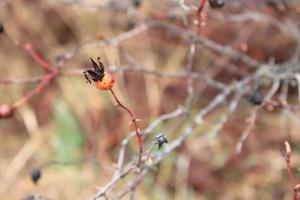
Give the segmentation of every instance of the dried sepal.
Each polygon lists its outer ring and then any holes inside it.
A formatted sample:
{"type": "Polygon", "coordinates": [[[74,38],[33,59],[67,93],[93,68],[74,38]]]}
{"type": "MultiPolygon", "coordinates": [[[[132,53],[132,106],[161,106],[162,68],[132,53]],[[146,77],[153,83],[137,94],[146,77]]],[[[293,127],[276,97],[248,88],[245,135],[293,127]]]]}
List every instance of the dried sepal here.
{"type": "Polygon", "coordinates": [[[104,64],[100,61],[100,57],[97,58],[98,62],[98,65],[91,57],[90,59],[92,63],[94,69],[92,70],[84,70],[83,73],[87,81],[87,83],[91,83],[90,76],[94,82],[97,88],[101,90],[110,90],[113,86],[115,82],[115,79],[113,75],[107,72],[105,72],[104,68],[104,64]]]}

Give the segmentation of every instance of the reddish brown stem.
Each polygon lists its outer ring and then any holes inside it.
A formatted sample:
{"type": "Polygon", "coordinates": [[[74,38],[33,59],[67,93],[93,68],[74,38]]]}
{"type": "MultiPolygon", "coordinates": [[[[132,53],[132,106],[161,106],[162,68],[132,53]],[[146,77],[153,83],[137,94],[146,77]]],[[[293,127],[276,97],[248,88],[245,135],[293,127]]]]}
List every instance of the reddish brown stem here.
{"type": "Polygon", "coordinates": [[[300,186],[299,188],[300,185],[298,184],[294,186],[294,200],[299,200],[298,196],[299,194],[298,195],[299,191],[300,186]]]}
{"type": "Polygon", "coordinates": [[[13,104],[13,108],[16,109],[16,108],[21,106],[22,105],[30,99],[35,95],[41,92],[47,84],[48,83],[55,78],[58,74],[58,72],[55,72],[48,74],[43,77],[41,82],[32,90],[28,93],[22,97],[17,101],[13,104]]]}
{"type": "Polygon", "coordinates": [[[36,87],[13,104],[13,108],[15,109],[20,106],[22,105],[30,99],[35,95],[41,92],[49,82],[55,79],[59,74],[59,70],[53,67],[38,54],[34,49],[30,43],[25,43],[27,44],[22,45],[22,48],[32,57],[35,62],[45,70],[49,72],[41,77],[41,81],[36,87]]]}
{"type": "Polygon", "coordinates": [[[30,43],[25,43],[27,44],[22,45],[23,49],[32,57],[37,64],[41,66],[44,70],[52,72],[55,70],[50,66],[51,65],[47,62],[35,51],[30,43]]]}
{"type": "Polygon", "coordinates": [[[137,119],[134,116],[132,112],[129,108],[122,104],[116,95],[112,88],[111,87],[110,91],[112,95],[116,101],[118,105],[119,106],[125,110],[127,111],[127,112],[130,116],[135,128],[135,132],[139,149],[139,153],[137,165],[138,166],[140,165],[143,152],[143,148],[142,137],[141,137],[137,123],[137,119]]]}
{"type": "Polygon", "coordinates": [[[292,172],[291,165],[291,149],[290,145],[286,140],[285,143],[285,152],[283,152],[284,154],[283,153],[285,160],[287,169],[289,178],[291,183],[292,190],[294,191],[294,200],[298,200],[298,191],[297,191],[295,179],[292,172]]]}
{"type": "Polygon", "coordinates": [[[290,158],[289,157],[286,161],[286,164],[289,178],[291,182],[291,186],[293,191],[294,191],[294,200],[298,200],[297,189],[295,189],[295,184],[296,186],[295,181],[294,176],[293,176],[290,162],[290,158]]]}
{"type": "Polygon", "coordinates": [[[286,160],[285,159],[286,166],[288,173],[289,178],[291,182],[291,186],[293,191],[294,191],[294,200],[297,200],[297,190],[295,190],[295,178],[294,178],[291,166],[290,156],[289,154],[286,160]]]}
{"type": "Polygon", "coordinates": [[[207,0],[199,0],[199,6],[197,10],[197,15],[200,15],[204,7],[207,0]]]}
{"type": "Polygon", "coordinates": [[[295,184],[295,180],[293,176],[291,166],[290,160],[289,157],[286,161],[286,165],[288,173],[289,179],[290,179],[292,188],[294,189],[295,184]]]}
{"type": "Polygon", "coordinates": [[[196,13],[196,17],[197,29],[199,31],[202,21],[202,12],[206,3],[207,0],[199,0],[199,6],[196,13]]]}

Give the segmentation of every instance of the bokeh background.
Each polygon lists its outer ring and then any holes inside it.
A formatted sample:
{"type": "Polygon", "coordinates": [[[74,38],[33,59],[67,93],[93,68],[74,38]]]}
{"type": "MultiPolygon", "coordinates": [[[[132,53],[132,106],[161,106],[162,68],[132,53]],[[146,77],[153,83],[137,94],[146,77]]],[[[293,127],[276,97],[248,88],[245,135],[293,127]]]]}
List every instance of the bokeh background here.
{"type": "MultiPolygon", "coordinates": [[[[31,195],[38,195],[52,199],[87,199],[110,180],[122,141],[133,129],[127,114],[118,108],[108,92],[99,90],[87,83],[80,69],[91,67],[90,57],[95,59],[99,56],[107,68],[112,70],[117,80],[114,89],[122,102],[132,109],[135,115],[140,119],[139,125],[142,130],[160,116],[173,111],[187,103],[189,80],[188,76],[176,76],[187,70],[190,45],[187,41],[163,29],[155,28],[140,32],[116,43],[106,41],[133,30],[139,31],[142,25],[153,20],[181,27],[183,31],[197,32],[194,22],[198,1],[185,1],[187,9],[178,0],[108,1],[38,0],[8,1],[2,0],[0,4],[0,20],[5,28],[5,34],[0,34],[0,104],[12,104],[36,86],[36,82],[13,84],[3,83],[8,79],[29,79],[46,73],[28,54],[20,45],[30,43],[40,55],[52,65],[67,73],[60,75],[38,94],[17,109],[12,117],[0,120],[0,199],[25,199],[31,195]],[[30,180],[30,172],[49,162],[53,163],[42,169],[42,176],[37,185],[30,180]],[[162,75],[157,72],[173,73],[175,76],[162,75]],[[137,70],[140,66],[147,71],[137,70]]],[[[292,167],[295,177],[300,181],[298,167],[300,163],[299,138],[299,111],[282,108],[266,107],[259,108],[255,124],[240,153],[236,153],[236,146],[249,123],[249,113],[258,107],[242,96],[236,108],[223,122],[219,119],[227,112],[232,96],[206,116],[202,124],[196,126],[191,134],[182,145],[170,154],[145,177],[134,193],[135,199],[220,199],[224,200],[291,199],[293,195],[284,160],[279,151],[285,140],[289,141],[292,147],[292,167]]],[[[219,44],[229,46],[263,63],[282,63],[288,61],[295,54],[300,37],[289,34],[289,30],[300,30],[300,2],[296,0],[270,0],[244,1],[226,0],[222,9],[211,9],[208,3],[203,10],[204,23],[198,34],[219,44]]],[[[192,72],[204,75],[225,85],[252,74],[255,70],[242,62],[197,43],[191,68],[192,72]]],[[[207,106],[220,91],[203,80],[193,79],[194,97],[187,114],[159,123],[144,140],[145,148],[150,147],[157,133],[164,133],[170,142],[180,135],[191,119],[207,106]]],[[[288,84],[288,102],[298,104],[297,84],[288,84]]],[[[129,161],[137,156],[137,146],[134,138],[129,142],[125,160],[129,161]]],[[[111,193],[116,192],[134,178],[134,173],[119,182],[111,193]]],[[[266,83],[261,92],[267,91],[271,83],[266,83]]],[[[128,200],[132,194],[123,198],[128,200]]]]}

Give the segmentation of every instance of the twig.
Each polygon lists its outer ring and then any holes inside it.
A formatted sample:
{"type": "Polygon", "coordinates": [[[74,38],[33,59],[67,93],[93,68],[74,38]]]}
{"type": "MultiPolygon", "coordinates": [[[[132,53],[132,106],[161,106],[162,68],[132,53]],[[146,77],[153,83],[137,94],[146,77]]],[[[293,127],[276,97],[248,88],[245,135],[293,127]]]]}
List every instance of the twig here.
{"type": "Polygon", "coordinates": [[[202,12],[207,1],[208,0],[199,0],[199,4],[196,14],[196,18],[195,23],[197,27],[197,32],[199,32],[201,25],[201,24],[203,21],[202,12]]]}
{"type": "Polygon", "coordinates": [[[51,72],[55,71],[54,68],[52,68],[48,62],[47,62],[35,51],[30,43],[25,43],[27,44],[22,45],[23,49],[33,58],[35,62],[45,70],[49,72],[51,72]]]}
{"type": "Polygon", "coordinates": [[[25,103],[35,95],[41,92],[49,82],[53,80],[57,77],[58,73],[58,71],[55,71],[43,76],[42,81],[32,90],[17,101],[13,104],[13,108],[16,108],[21,106],[21,105],[25,103]]]}
{"type": "MultiPolygon", "coordinates": [[[[136,166],[130,165],[130,163],[128,164],[126,169],[122,169],[123,162],[124,160],[126,147],[129,141],[135,134],[133,131],[132,133],[128,134],[126,138],[125,137],[121,143],[121,147],[119,153],[117,164],[117,167],[113,176],[111,180],[96,193],[91,199],[95,200],[104,195],[112,188],[113,188],[116,183],[117,182],[123,177],[124,177],[129,174],[134,170],[136,166]]],[[[161,123],[165,121],[166,120],[172,119],[181,116],[184,112],[185,114],[185,108],[181,107],[180,107],[174,111],[160,116],[155,120],[145,129],[141,131],[141,134],[146,135],[152,132],[153,129],[161,123]]]]}
{"type": "Polygon", "coordinates": [[[137,123],[137,119],[134,116],[130,109],[122,104],[116,95],[112,88],[111,87],[110,91],[112,95],[116,101],[118,105],[126,111],[130,116],[135,128],[135,132],[137,140],[137,143],[139,148],[139,152],[137,164],[137,167],[139,167],[141,163],[141,160],[143,152],[143,148],[142,137],[141,137],[137,123]]]}
{"type": "Polygon", "coordinates": [[[123,197],[128,193],[134,190],[141,182],[147,174],[148,172],[148,170],[143,170],[142,172],[135,177],[133,181],[128,184],[126,188],[117,195],[118,200],[119,199],[123,197]]]}
{"type": "Polygon", "coordinates": [[[284,150],[281,151],[283,156],[285,160],[288,173],[289,178],[291,183],[291,187],[294,193],[294,200],[298,200],[298,185],[296,185],[295,179],[292,172],[291,165],[291,149],[290,145],[288,141],[285,141],[284,144],[284,150]]]}
{"type": "Polygon", "coordinates": [[[250,116],[248,117],[247,118],[247,125],[245,129],[242,133],[236,146],[235,150],[238,155],[241,151],[244,143],[255,126],[255,124],[257,113],[259,109],[259,107],[255,107],[251,112],[250,116]]]}
{"type": "Polygon", "coordinates": [[[91,199],[92,200],[96,200],[101,197],[104,196],[106,196],[106,192],[114,186],[116,182],[122,178],[123,177],[131,173],[133,169],[133,168],[130,167],[120,173],[116,176],[113,177],[105,186],[100,189],[99,190],[91,199]]]}

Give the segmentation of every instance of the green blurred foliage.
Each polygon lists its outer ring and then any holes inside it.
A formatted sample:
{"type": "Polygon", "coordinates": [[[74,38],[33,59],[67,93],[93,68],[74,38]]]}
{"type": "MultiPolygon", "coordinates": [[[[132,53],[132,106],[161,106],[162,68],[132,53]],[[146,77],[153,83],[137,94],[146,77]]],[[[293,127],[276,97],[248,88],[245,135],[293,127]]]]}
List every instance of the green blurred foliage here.
{"type": "Polygon", "coordinates": [[[51,144],[56,154],[58,160],[63,161],[76,161],[82,159],[83,155],[83,150],[84,138],[80,130],[79,123],[72,112],[68,106],[63,100],[59,99],[54,104],[54,116],[55,132],[51,138],[51,144]]]}

